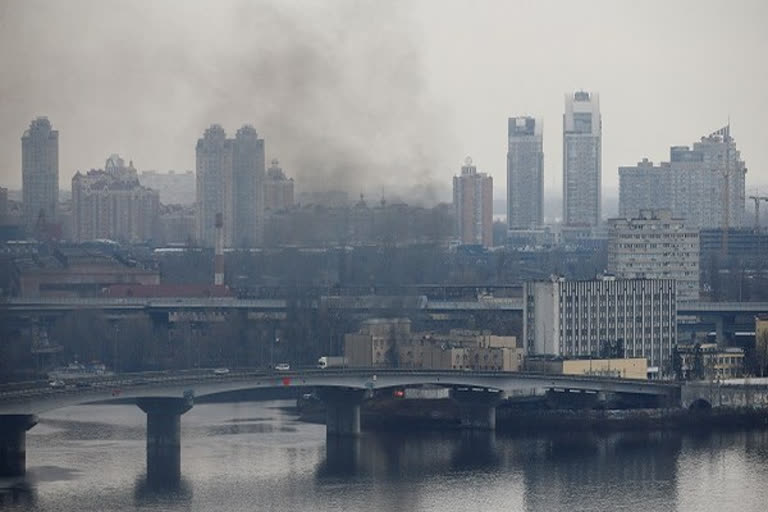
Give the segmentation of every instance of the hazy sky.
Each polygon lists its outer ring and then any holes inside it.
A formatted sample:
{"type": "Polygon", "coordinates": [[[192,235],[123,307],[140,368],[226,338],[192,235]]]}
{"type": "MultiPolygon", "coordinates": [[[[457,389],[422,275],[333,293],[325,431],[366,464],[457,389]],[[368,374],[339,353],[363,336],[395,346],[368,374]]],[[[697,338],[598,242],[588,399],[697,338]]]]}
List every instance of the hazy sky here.
{"type": "Polygon", "coordinates": [[[667,158],[669,145],[689,144],[724,125],[730,115],[733,134],[748,166],[747,188],[768,191],[768,146],[765,142],[768,113],[768,3],[764,1],[475,1],[420,0],[408,1],[210,1],[0,0],[0,183],[17,189],[20,185],[20,136],[33,117],[46,114],[60,134],[60,185],[68,190],[74,170],[102,167],[107,155],[116,151],[142,169],[194,169],[196,140],[210,123],[221,123],[231,136],[243,123],[252,123],[266,140],[268,158],[278,157],[299,188],[327,187],[449,199],[451,178],[467,154],[494,179],[495,197],[505,196],[506,118],[527,113],[544,119],[545,192],[560,195],[563,95],[579,88],[600,93],[603,121],[603,195],[616,195],[618,165],[629,165],[646,156],[657,162],[667,158]]]}

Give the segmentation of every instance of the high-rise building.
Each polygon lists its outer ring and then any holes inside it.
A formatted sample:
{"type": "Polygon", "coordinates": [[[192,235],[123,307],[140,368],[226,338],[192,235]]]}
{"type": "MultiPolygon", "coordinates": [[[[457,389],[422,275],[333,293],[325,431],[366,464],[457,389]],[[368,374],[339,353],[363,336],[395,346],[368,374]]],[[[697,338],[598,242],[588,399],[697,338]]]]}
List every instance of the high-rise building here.
{"type": "Polygon", "coordinates": [[[9,207],[8,209],[8,192],[7,188],[0,187],[0,224],[4,224],[8,218],[9,207]]]}
{"type": "Polygon", "coordinates": [[[221,213],[224,217],[225,226],[231,226],[231,212],[227,211],[226,207],[228,203],[227,196],[228,183],[231,188],[232,152],[231,140],[227,139],[225,131],[220,125],[214,124],[205,130],[203,137],[198,140],[196,148],[196,194],[197,234],[198,242],[207,247],[214,247],[216,239],[215,219],[217,213],[221,213]]]}
{"type": "Polygon", "coordinates": [[[671,355],[677,336],[677,307],[676,284],[674,279],[654,280],[635,279],[625,280],[605,277],[600,279],[585,281],[568,281],[564,279],[526,283],[524,294],[523,335],[528,355],[550,355],[567,358],[590,357],[628,358],[643,357],[648,361],[648,376],[663,377],[672,374],[671,355]]]}
{"type": "Polygon", "coordinates": [[[571,95],[566,95],[563,122],[563,215],[565,224],[572,226],[595,226],[601,222],[601,119],[598,94],[579,91],[571,95]]]}
{"type": "Polygon", "coordinates": [[[21,139],[22,145],[22,174],[23,214],[25,227],[30,231],[35,231],[36,226],[55,223],[58,200],[59,177],[58,160],[58,131],[52,129],[50,121],[45,117],[39,117],[31,122],[30,126],[24,133],[21,139]]]}
{"type": "Polygon", "coordinates": [[[258,246],[262,243],[263,231],[265,157],[264,139],[260,139],[254,127],[249,125],[243,125],[237,132],[232,144],[233,155],[232,162],[231,209],[232,213],[230,247],[248,248],[258,246]]]}
{"type": "Polygon", "coordinates": [[[267,171],[267,175],[264,184],[264,209],[271,211],[279,211],[292,208],[294,204],[294,180],[286,177],[277,159],[273,159],[270,166],[267,171]]]}
{"type": "Polygon", "coordinates": [[[163,173],[152,170],[140,172],[139,180],[141,184],[146,187],[156,190],[159,194],[161,203],[165,205],[192,205],[195,201],[195,176],[192,171],[176,172],[172,170],[166,173],[163,173]]]}
{"type": "Polygon", "coordinates": [[[674,279],[677,283],[677,299],[682,300],[699,300],[699,230],[686,227],[684,220],[680,218],[674,218],[669,210],[641,210],[639,216],[632,218],[619,218],[609,219],[609,237],[607,271],[620,279],[674,279]]]}
{"type": "Polygon", "coordinates": [[[79,242],[97,239],[109,239],[127,242],[140,242],[155,239],[158,233],[158,222],[160,202],[158,193],[139,184],[137,171],[131,162],[126,166],[124,161],[117,155],[111,155],[106,162],[104,170],[91,170],[84,174],[77,171],[72,180],[72,238],[79,242]]]}
{"type": "Polygon", "coordinates": [[[479,173],[471,158],[467,157],[461,169],[461,175],[453,177],[453,202],[455,211],[457,230],[457,235],[461,243],[467,245],[481,245],[488,247],[492,245],[492,177],[484,173],[479,173]]]}
{"type": "Polygon", "coordinates": [[[507,220],[509,229],[529,229],[538,227],[543,224],[543,143],[541,123],[531,117],[516,117],[508,119],[507,187],[507,220]]]}
{"type": "Polygon", "coordinates": [[[728,228],[737,228],[745,225],[745,177],[747,170],[727,127],[702,138],[691,148],[687,146],[673,146],[670,151],[670,160],[657,166],[645,159],[633,167],[619,167],[619,214],[625,217],[636,216],[641,209],[670,209],[675,217],[685,218],[687,226],[704,229],[722,228],[727,210],[728,228]]]}
{"type": "Polygon", "coordinates": [[[211,125],[198,141],[196,151],[196,165],[198,241],[204,246],[213,247],[216,241],[215,219],[218,212],[222,214],[225,243],[226,247],[253,247],[261,244],[263,230],[263,186],[265,171],[264,140],[260,139],[252,126],[246,125],[239,129],[234,139],[228,139],[221,125],[211,125]]]}

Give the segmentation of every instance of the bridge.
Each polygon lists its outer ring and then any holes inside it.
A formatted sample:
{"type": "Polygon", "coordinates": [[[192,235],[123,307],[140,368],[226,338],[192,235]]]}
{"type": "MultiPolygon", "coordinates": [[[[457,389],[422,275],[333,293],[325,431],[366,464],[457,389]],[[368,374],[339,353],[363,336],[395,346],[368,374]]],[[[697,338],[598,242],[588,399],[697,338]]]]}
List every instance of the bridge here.
{"type": "MultiPolygon", "coordinates": [[[[155,298],[123,297],[65,298],[11,298],[3,304],[4,309],[13,312],[35,313],[44,312],[63,312],[78,309],[96,309],[108,311],[150,311],[207,310],[285,311],[290,305],[290,299],[243,299],[231,297],[189,298],[185,297],[155,298]]],[[[467,311],[492,311],[523,312],[523,298],[507,297],[480,297],[475,300],[436,300],[423,295],[398,297],[392,296],[366,295],[362,296],[318,296],[305,301],[308,307],[317,308],[322,304],[329,307],[345,309],[369,309],[386,308],[399,299],[407,308],[438,312],[467,311]]],[[[727,315],[753,315],[768,312],[768,302],[713,302],[688,301],[677,303],[677,315],[696,316],[727,315]]]]}
{"type": "Polygon", "coordinates": [[[44,382],[0,386],[0,477],[24,475],[26,458],[25,443],[26,432],[36,424],[38,414],[65,406],[103,401],[127,400],[137,405],[147,414],[147,478],[179,480],[180,476],[180,417],[194,405],[194,398],[245,389],[315,388],[326,406],[326,430],[328,439],[360,435],[360,406],[365,398],[378,390],[426,385],[444,386],[452,389],[452,397],[459,407],[462,427],[485,430],[495,430],[495,408],[508,392],[548,389],[599,392],[619,392],[652,395],[669,405],[680,403],[680,385],[636,380],[581,376],[568,376],[507,372],[472,372],[448,370],[371,369],[313,370],[271,372],[243,370],[220,374],[209,371],[173,372],[155,372],[116,375],[68,381],[64,387],[53,388],[44,382]]]}

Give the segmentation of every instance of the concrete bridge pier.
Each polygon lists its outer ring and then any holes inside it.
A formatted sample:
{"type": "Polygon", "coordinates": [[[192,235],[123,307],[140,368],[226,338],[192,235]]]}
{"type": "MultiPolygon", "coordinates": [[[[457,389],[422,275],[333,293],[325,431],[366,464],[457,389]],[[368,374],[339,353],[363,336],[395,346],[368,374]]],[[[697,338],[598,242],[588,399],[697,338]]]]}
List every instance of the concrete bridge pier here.
{"type": "Polygon", "coordinates": [[[17,414],[13,415],[0,415],[0,477],[16,477],[23,476],[26,471],[26,431],[37,424],[37,417],[33,415],[17,414]]]}
{"type": "Polygon", "coordinates": [[[360,409],[366,390],[335,388],[321,388],[318,393],[320,398],[326,405],[326,433],[327,437],[341,436],[352,437],[359,436],[361,431],[360,424],[360,409]]]}
{"type": "Polygon", "coordinates": [[[493,390],[454,389],[451,394],[451,398],[459,405],[460,423],[461,427],[465,429],[482,430],[492,431],[496,429],[496,406],[500,403],[504,396],[502,392],[493,390]]]}
{"type": "Polygon", "coordinates": [[[194,405],[190,399],[165,397],[137,398],[137,404],[147,415],[146,449],[147,477],[147,483],[152,487],[176,486],[180,483],[181,472],[180,417],[194,405]]]}

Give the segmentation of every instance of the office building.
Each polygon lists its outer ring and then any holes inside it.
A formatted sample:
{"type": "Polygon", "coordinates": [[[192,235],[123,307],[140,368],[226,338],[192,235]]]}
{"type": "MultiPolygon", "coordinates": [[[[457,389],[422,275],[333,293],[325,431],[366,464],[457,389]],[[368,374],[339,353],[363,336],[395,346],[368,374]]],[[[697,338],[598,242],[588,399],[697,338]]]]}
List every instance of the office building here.
{"type": "Polygon", "coordinates": [[[386,319],[370,319],[363,321],[358,332],[345,334],[344,341],[344,355],[349,366],[370,367],[391,367],[395,365],[396,357],[395,348],[398,343],[406,343],[411,335],[411,321],[406,318],[390,318],[386,319]]]}
{"type": "Polygon", "coordinates": [[[606,277],[587,281],[568,281],[564,279],[526,283],[524,293],[523,337],[528,355],[549,355],[568,359],[584,357],[603,358],[647,358],[649,376],[656,378],[671,375],[671,352],[677,337],[677,317],[676,283],[673,279],[657,280],[632,279],[626,280],[606,277]]]}
{"type": "Polygon", "coordinates": [[[54,130],[47,117],[38,117],[32,122],[21,138],[22,146],[22,183],[23,221],[28,232],[35,232],[37,227],[46,224],[55,224],[58,201],[59,178],[58,159],[58,131],[54,130]]]}
{"type": "Polygon", "coordinates": [[[456,225],[456,233],[460,242],[465,245],[481,245],[487,247],[492,246],[492,177],[484,173],[479,173],[471,158],[467,157],[461,169],[461,175],[453,177],[453,203],[455,211],[456,225]]]}
{"type": "Polygon", "coordinates": [[[539,227],[543,225],[543,139],[541,122],[531,117],[516,117],[508,119],[507,185],[507,221],[509,230],[530,229],[539,227]]]}
{"type": "Polygon", "coordinates": [[[148,188],[155,190],[159,193],[160,200],[163,205],[193,205],[195,201],[195,176],[192,171],[176,172],[172,170],[166,173],[149,170],[140,173],[139,180],[142,185],[148,188]]]}
{"type": "Polygon", "coordinates": [[[98,239],[108,239],[126,242],[141,242],[154,239],[157,233],[160,202],[158,193],[139,184],[137,172],[131,161],[127,167],[119,155],[112,155],[107,159],[104,170],[92,170],[85,173],[77,172],[72,180],[72,238],[79,242],[98,239]]]}
{"type": "Polygon", "coordinates": [[[692,146],[673,146],[670,150],[670,161],[656,166],[646,158],[634,166],[619,167],[619,215],[625,217],[636,216],[641,209],[669,209],[675,217],[684,218],[689,227],[703,229],[723,228],[726,219],[729,228],[745,227],[745,176],[747,171],[728,126],[701,139],[692,146]]]}
{"type": "Polygon", "coordinates": [[[638,216],[631,218],[616,218],[608,220],[609,226],[608,261],[607,271],[618,278],[625,279],[674,279],[677,283],[677,300],[699,300],[699,262],[700,254],[698,230],[686,227],[684,219],[674,218],[669,210],[641,210],[638,216]]]}
{"type": "Polygon", "coordinates": [[[294,205],[294,181],[292,178],[288,179],[281,168],[277,159],[273,159],[267,173],[264,183],[264,209],[270,211],[281,211],[291,209],[294,205]]]}
{"type": "Polygon", "coordinates": [[[579,91],[571,95],[566,95],[563,122],[563,211],[564,223],[570,226],[595,226],[601,222],[601,118],[598,93],[579,91]]]}
{"type": "Polygon", "coordinates": [[[217,212],[223,216],[224,242],[227,247],[254,247],[261,244],[263,233],[263,186],[265,171],[264,140],[260,139],[252,126],[246,124],[238,130],[234,139],[228,139],[224,130],[220,125],[211,125],[198,141],[196,149],[196,186],[198,226],[198,242],[210,248],[215,244],[216,236],[215,221],[217,212]]]}

